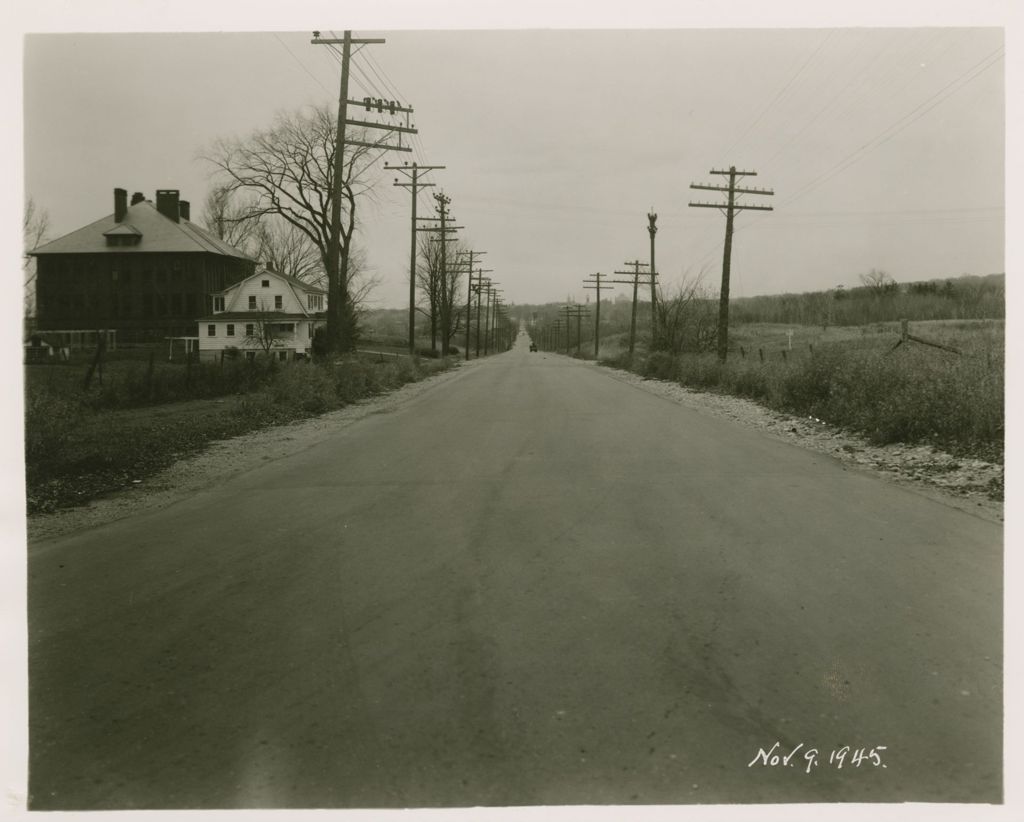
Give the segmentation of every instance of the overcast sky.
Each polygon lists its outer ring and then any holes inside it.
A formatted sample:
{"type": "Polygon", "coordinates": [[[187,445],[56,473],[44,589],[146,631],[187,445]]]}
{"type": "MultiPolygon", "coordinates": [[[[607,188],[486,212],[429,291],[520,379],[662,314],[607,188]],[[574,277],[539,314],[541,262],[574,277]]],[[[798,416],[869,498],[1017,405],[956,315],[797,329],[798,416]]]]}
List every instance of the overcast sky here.
{"type": "MultiPolygon", "coordinates": [[[[395,95],[416,109],[417,152],[382,156],[379,166],[404,160],[446,165],[420,199],[423,215],[434,191],[445,190],[466,242],[478,249],[513,303],[585,299],[581,279],[650,256],[646,213],[658,212],[657,259],[665,287],[704,270],[710,284],[718,286],[725,219],[717,210],[688,208],[688,201],[717,195],[689,190],[690,182],[723,182],[707,172],[731,166],[759,173],[745,184],[775,189],[775,196],[744,199],[774,205],[772,213],[744,212],[738,217],[733,256],[733,295],[749,295],[857,284],[859,273],[882,268],[900,281],[1004,271],[1004,36],[1000,28],[888,28],[445,31],[356,31],[359,36],[383,36],[387,43],[364,47],[355,58],[350,97],[395,95]]],[[[277,111],[337,101],[339,61],[302,31],[240,34],[39,34],[25,38],[25,192],[49,212],[55,237],[111,212],[114,186],[153,195],[157,188],[179,188],[198,219],[212,169],[196,157],[216,137],[241,136],[270,124],[277,111]]],[[[374,203],[364,203],[358,240],[381,283],[373,297],[380,306],[399,307],[407,301],[410,196],[382,169],[374,203]]]]}

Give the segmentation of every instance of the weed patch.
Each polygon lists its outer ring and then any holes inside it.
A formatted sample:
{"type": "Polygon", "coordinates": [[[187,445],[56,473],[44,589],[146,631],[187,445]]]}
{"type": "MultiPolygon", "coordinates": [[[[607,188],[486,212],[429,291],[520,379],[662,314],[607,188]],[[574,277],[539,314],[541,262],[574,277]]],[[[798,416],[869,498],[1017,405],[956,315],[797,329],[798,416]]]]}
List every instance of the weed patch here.
{"type": "Polygon", "coordinates": [[[450,368],[450,360],[396,359],[381,363],[348,358],[328,367],[305,362],[281,363],[239,360],[192,369],[187,390],[205,398],[161,403],[155,401],[185,390],[181,366],[176,367],[179,374],[162,382],[147,373],[147,364],[134,362],[87,393],[78,381],[65,380],[57,370],[44,374],[45,379],[27,380],[25,414],[25,451],[29,514],[82,503],[155,473],[183,455],[200,449],[210,442],[260,428],[326,412],[450,368]]]}

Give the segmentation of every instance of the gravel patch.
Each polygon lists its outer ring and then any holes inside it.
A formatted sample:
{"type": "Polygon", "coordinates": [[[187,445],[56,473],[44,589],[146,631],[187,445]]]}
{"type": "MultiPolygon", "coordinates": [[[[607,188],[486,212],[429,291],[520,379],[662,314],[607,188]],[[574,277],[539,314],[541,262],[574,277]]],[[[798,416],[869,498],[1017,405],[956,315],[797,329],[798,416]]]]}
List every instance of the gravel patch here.
{"type": "Polygon", "coordinates": [[[726,419],[763,431],[767,435],[832,457],[844,463],[914,490],[968,512],[999,522],[1003,522],[1003,465],[976,459],[957,457],[928,445],[893,444],[881,446],[871,444],[865,438],[815,419],[777,412],[745,398],[693,390],[671,382],[643,378],[630,372],[612,368],[603,368],[604,372],[616,379],[699,412],[726,419]]]}

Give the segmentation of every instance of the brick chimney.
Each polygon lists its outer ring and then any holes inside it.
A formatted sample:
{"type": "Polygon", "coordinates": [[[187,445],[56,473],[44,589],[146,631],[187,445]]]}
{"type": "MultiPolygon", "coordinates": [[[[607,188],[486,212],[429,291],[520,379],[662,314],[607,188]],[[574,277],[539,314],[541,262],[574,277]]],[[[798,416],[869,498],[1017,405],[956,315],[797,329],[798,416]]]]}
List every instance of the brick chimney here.
{"type": "Polygon", "coordinates": [[[123,221],[126,215],[127,209],[127,190],[120,188],[114,188],[114,216],[115,222],[119,223],[123,221]]]}
{"type": "Polygon", "coordinates": [[[141,192],[135,192],[132,196],[130,203],[133,206],[145,200],[144,194],[141,192]]]}
{"type": "Polygon", "coordinates": [[[179,214],[180,218],[190,222],[190,202],[185,200],[179,200],[179,214]]]}
{"type": "Polygon", "coordinates": [[[156,207],[158,212],[177,223],[179,220],[179,190],[167,190],[157,190],[156,195],[156,207]]]}

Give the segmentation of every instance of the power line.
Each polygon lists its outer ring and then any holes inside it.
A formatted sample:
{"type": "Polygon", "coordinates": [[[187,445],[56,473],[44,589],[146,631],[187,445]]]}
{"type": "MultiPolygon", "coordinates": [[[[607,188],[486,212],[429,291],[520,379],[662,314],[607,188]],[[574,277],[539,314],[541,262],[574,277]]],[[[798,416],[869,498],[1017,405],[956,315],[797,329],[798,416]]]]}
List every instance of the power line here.
{"type": "Polygon", "coordinates": [[[776,94],[768,104],[754,120],[733,142],[723,153],[724,156],[732,155],[736,147],[741,144],[744,139],[779,101],[820,52],[831,37],[834,31],[829,30],[822,41],[776,94]]]}
{"type": "Polygon", "coordinates": [[[798,188],[780,207],[784,207],[809,193],[815,188],[856,163],[864,156],[883,145],[986,71],[1002,59],[1004,50],[1001,46],[899,119],[891,124],[829,169],[798,188]]]}
{"type": "Polygon", "coordinates": [[[332,94],[320,81],[291,50],[283,40],[275,33],[272,33],[274,37],[281,45],[292,57],[300,67],[313,81],[317,83],[325,93],[332,94]]]}

